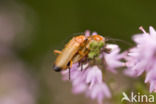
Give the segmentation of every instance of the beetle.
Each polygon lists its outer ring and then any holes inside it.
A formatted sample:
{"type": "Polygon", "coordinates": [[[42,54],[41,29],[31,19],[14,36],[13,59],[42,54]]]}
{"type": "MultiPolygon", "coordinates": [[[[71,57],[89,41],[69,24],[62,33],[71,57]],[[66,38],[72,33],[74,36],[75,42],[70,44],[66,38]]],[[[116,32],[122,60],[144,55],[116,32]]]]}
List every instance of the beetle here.
{"type": "Polygon", "coordinates": [[[86,37],[84,35],[80,35],[75,37],[74,37],[66,44],[64,49],[62,51],[54,50],[54,53],[58,53],[60,55],[58,55],[54,64],[53,69],[58,72],[60,71],[68,68],[71,67],[72,63],[73,65],[72,60],[75,55],[76,54],[77,54],[80,48],[83,47],[84,44],[86,40],[86,37]]]}
{"type": "MultiPolygon", "coordinates": [[[[64,70],[68,68],[69,68],[69,80],[70,78],[70,69],[72,66],[72,64],[79,62],[79,63],[81,67],[81,71],[83,70],[83,66],[81,62],[84,58],[88,60],[88,57],[85,57],[93,53],[95,52],[93,51],[97,51],[97,47],[92,47],[94,49],[91,49],[92,44],[92,43],[97,42],[99,44],[101,41],[103,44],[102,46],[106,45],[105,44],[105,38],[100,35],[93,35],[86,37],[85,35],[81,35],[79,36],[73,37],[65,46],[65,47],[62,51],[54,50],[54,53],[58,53],[59,55],[56,59],[56,61],[55,61],[53,69],[58,72],[62,70],[64,70]]],[[[93,55],[93,58],[97,56],[98,56],[98,54],[94,54],[96,55],[93,55]]],[[[99,48],[98,50],[100,53],[101,48],[99,48]]]]}
{"type": "Polygon", "coordinates": [[[103,42],[104,45],[105,43],[105,38],[100,35],[91,35],[93,36],[89,36],[84,44],[86,44],[82,46],[84,47],[81,47],[78,53],[73,57],[72,62],[75,63],[81,60],[86,56],[88,55],[88,54],[91,50],[90,51],[90,46],[92,43],[93,42],[103,42]]]}
{"type": "Polygon", "coordinates": [[[55,61],[53,69],[58,72],[65,69],[70,68],[71,68],[72,64],[76,63],[83,59],[86,55],[87,56],[90,51],[90,47],[91,43],[95,41],[96,42],[103,41],[101,42],[105,43],[105,38],[100,35],[94,35],[87,37],[83,36],[85,35],[81,35],[79,36],[73,37],[66,45],[64,49],[62,51],[54,50],[54,53],[58,53],[59,55],[56,59],[56,61],[55,61]]]}

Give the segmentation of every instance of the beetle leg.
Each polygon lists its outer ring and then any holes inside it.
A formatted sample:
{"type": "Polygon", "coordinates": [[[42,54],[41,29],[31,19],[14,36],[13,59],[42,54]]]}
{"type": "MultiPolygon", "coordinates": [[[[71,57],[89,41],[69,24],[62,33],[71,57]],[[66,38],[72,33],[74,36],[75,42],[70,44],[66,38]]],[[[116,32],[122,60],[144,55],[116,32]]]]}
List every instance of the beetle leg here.
{"type": "Polygon", "coordinates": [[[61,54],[62,52],[58,50],[54,50],[54,53],[57,54],[61,54]]]}
{"type": "Polygon", "coordinates": [[[72,63],[74,62],[70,61],[69,68],[69,80],[71,79],[70,76],[71,78],[71,73],[72,63]]]}
{"type": "Polygon", "coordinates": [[[71,60],[70,63],[69,67],[72,68],[72,66],[73,62],[71,60]]]}
{"type": "Polygon", "coordinates": [[[85,54],[81,51],[77,52],[82,56],[85,56],[85,54]]]}
{"type": "Polygon", "coordinates": [[[78,63],[79,67],[81,64],[79,61],[78,63]]]}
{"type": "Polygon", "coordinates": [[[80,64],[81,70],[82,72],[83,70],[83,64],[82,63],[80,64]]]}

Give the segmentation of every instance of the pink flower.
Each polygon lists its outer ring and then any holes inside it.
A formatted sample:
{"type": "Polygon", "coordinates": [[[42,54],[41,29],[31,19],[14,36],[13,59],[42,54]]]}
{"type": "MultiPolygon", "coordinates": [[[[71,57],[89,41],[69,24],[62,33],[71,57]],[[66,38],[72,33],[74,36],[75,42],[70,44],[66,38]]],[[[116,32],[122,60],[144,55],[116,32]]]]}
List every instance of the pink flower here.
{"type": "Polygon", "coordinates": [[[148,83],[149,81],[150,85],[150,92],[154,92],[152,91],[156,92],[156,70],[154,69],[153,69],[149,71],[146,75],[145,83],[148,83]]]}
{"type": "MultiPolygon", "coordinates": [[[[81,67],[77,65],[79,64],[74,64],[72,68],[71,69],[71,80],[70,80],[72,83],[73,88],[72,91],[74,94],[85,93],[86,95],[92,99],[97,99],[99,103],[100,101],[101,103],[104,98],[110,98],[111,96],[109,89],[105,83],[104,84],[102,76],[102,72],[98,67],[97,65],[88,67],[88,65],[84,65],[84,68],[81,72],[80,68],[81,67]]],[[[63,78],[64,76],[67,77],[68,75],[68,73],[66,73],[70,70],[68,68],[67,70],[62,72],[63,78]]],[[[99,104],[101,104],[100,102],[99,104]]]]}
{"type": "Polygon", "coordinates": [[[126,64],[127,66],[127,70],[125,70],[125,73],[131,76],[138,76],[142,75],[143,72],[146,72],[147,76],[146,77],[146,83],[149,82],[150,84],[150,92],[154,91],[156,87],[154,75],[156,68],[156,32],[153,27],[150,27],[149,29],[149,33],[145,32],[145,31],[141,26],[140,29],[144,32],[141,34],[134,35],[133,39],[136,43],[136,47],[135,47],[131,49],[130,50],[127,57],[125,59],[127,60],[126,64]]]}
{"type": "Polygon", "coordinates": [[[91,88],[97,83],[102,83],[102,73],[100,69],[96,66],[91,66],[93,67],[90,67],[87,69],[85,75],[86,73],[85,77],[86,75],[86,80],[85,78],[86,84],[87,82],[89,84],[89,88],[91,88]]]}
{"type": "Polygon", "coordinates": [[[126,54],[126,52],[120,53],[120,47],[119,49],[118,45],[114,44],[108,44],[107,43],[106,48],[111,50],[111,52],[109,53],[104,53],[106,52],[102,53],[105,54],[103,56],[105,60],[106,66],[107,69],[114,73],[116,73],[116,70],[114,69],[121,67],[125,66],[124,65],[124,64],[121,60],[122,58],[123,60],[123,58],[126,54]]]}
{"type": "Polygon", "coordinates": [[[145,68],[144,67],[146,66],[141,67],[143,66],[141,65],[144,61],[142,59],[143,62],[140,61],[142,60],[137,57],[139,56],[138,47],[137,46],[129,50],[129,52],[125,58],[126,62],[127,70],[124,71],[125,74],[131,76],[135,77],[139,76],[143,73],[145,68]]]}
{"type": "Polygon", "coordinates": [[[94,85],[92,89],[89,89],[88,93],[87,91],[87,95],[93,99],[97,99],[97,100],[99,104],[104,104],[102,102],[104,98],[110,98],[111,97],[111,93],[110,93],[109,89],[105,83],[103,82],[104,83],[99,83],[95,85],[94,85]]]}
{"type": "Polygon", "coordinates": [[[88,30],[86,30],[84,34],[85,34],[86,37],[89,37],[90,35],[90,31],[88,30]]]}

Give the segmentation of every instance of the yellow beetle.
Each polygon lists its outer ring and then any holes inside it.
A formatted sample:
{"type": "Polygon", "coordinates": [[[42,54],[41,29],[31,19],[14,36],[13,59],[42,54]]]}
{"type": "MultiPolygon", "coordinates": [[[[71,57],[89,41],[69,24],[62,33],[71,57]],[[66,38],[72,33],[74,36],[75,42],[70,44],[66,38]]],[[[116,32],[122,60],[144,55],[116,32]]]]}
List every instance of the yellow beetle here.
{"type": "Polygon", "coordinates": [[[84,57],[88,55],[89,51],[90,51],[89,46],[93,41],[101,41],[105,42],[105,38],[99,35],[93,35],[86,38],[84,35],[80,35],[80,36],[73,37],[67,44],[63,50],[61,51],[56,50],[53,52],[58,53],[59,53],[59,56],[57,57],[55,62],[54,65],[53,69],[56,71],[60,71],[71,67],[72,65],[73,64],[78,62],[84,58],[84,57]]]}
{"type": "Polygon", "coordinates": [[[86,38],[84,35],[81,35],[74,37],[66,44],[64,49],[62,51],[54,50],[54,53],[58,53],[59,54],[55,61],[53,69],[56,71],[60,71],[66,69],[72,65],[72,60],[74,56],[78,53],[81,47],[84,47],[82,46],[86,44],[84,44],[86,40],[86,38]]]}

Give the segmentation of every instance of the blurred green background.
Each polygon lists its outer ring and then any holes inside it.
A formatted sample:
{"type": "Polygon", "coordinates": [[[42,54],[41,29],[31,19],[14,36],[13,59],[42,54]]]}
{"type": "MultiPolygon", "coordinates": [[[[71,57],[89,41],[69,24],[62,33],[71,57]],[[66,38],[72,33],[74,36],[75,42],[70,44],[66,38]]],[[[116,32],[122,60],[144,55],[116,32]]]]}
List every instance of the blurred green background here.
{"type": "MultiPolygon", "coordinates": [[[[24,32],[18,33],[15,40],[12,44],[11,48],[18,58],[26,65],[32,67],[28,69],[28,73],[36,79],[38,88],[37,100],[37,104],[89,104],[87,103],[96,104],[83,96],[85,95],[71,95],[71,87],[70,83],[66,83],[61,80],[61,76],[59,73],[55,73],[52,69],[52,65],[55,59],[55,55],[53,53],[53,49],[59,49],[63,48],[65,43],[74,35],[77,33],[83,32],[87,29],[98,32],[104,36],[122,40],[126,41],[133,44],[131,39],[132,35],[136,33],[140,33],[139,29],[138,31],[139,26],[143,26],[147,31],[149,26],[156,27],[156,23],[154,22],[156,18],[156,14],[155,12],[156,8],[155,3],[156,5],[156,0],[1,0],[1,5],[5,4],[4,9],[7,8],[6,5],[14,5],[14,3],[24,9],[25,12],[24,17],[26,22],[29,23],[28,27],[24,28],[24,32]],[[29,28],[33,32],[27,33],[27,32],[29,28]],[[22,35],[27,37],[21,38],[22,35]]],[[[118,43],[123,50],[131,47],[124,43],[120,42],[118,43]]],[[[115,104],[120,104],[120,98],[118,99],[119,96],[115,96],[114,101],[117,101],[117,103],[109,102],[115,104]]],[[[143,79],[136,79],[142,81],[142,85],[148,90],[144,83],[143,79]]],[[[16,9],[20,11],[20,8],[16,8],[16,9]]]]}
{"type": "Polygon", "coordinates": [[[140,32],[138,29],[139,26],[144,26],[147,30],[149,25],[151,25],[155,27],[156,25],[154,21],[156,17],[156,16],[155,12],[156,8],[154,0],[146,1],[148,0],[117,0],[119,1],[111,0],[56,0],[40,0],[36,1],[28,0],[23,0],[22,2],[24,3],[34,10],[37,16],[38,22],[36,30],[36,34],[33,34],[33,41],[30,46],[26,49],[25,50],[21,50],[21,55],[26,61],[31,62],[34,60],[38,59],[38,57],[44,56],[47,52],[56,48],[62,47],[62,41],[64,41],[68,36],[73,34],[74,33],[83,32],[87,29],[91,30],[92,31],[96,31],[101,34],[105,35],[109,37],[116,38],[123,40],[129,41],[131,40],[131,36],[132,34],[140,32]]]}

